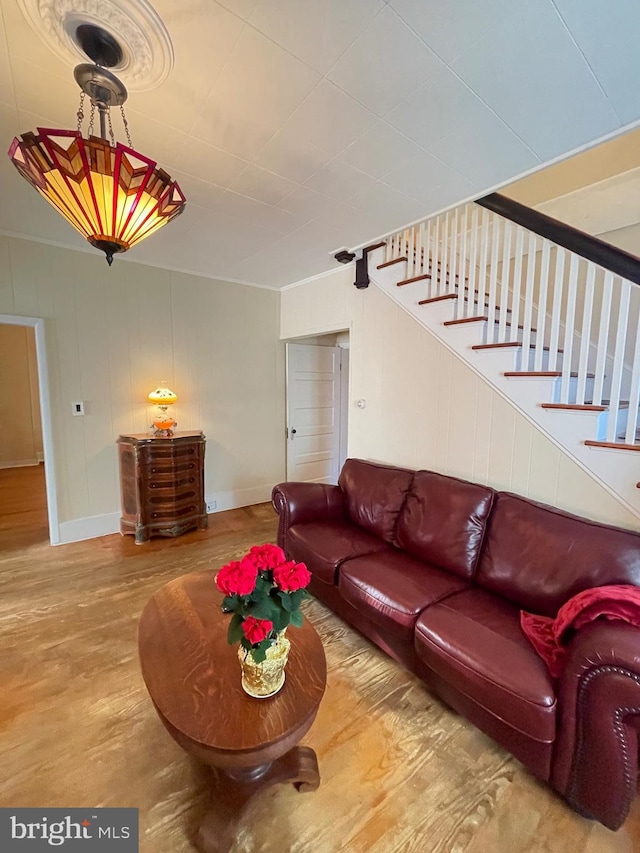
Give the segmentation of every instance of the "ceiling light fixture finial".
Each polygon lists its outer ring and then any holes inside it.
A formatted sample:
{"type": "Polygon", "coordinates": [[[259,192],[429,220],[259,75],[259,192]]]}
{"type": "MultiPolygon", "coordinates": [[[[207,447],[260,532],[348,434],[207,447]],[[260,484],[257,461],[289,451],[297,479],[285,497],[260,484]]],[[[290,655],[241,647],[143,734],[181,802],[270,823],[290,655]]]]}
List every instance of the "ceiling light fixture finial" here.
{"type": "Polygon", "coordinates": [[[93,24],[80,24],[76,30],[77,43],[93,62],[80,64],[73,71],[81,91],[77,130],[38,129],[14,139],[9,150],[9,156],[19,172],[78,231],[96,248],[104,252],[110,267],[115,253],[124,252],[159,229],[184,211],[186,200],[178,184],[152,160],[133,149],[123,106],[128,96],[126,87],[109,68],[119,65],[123,55],[119,43],[107,30],[93,24]],[[112,106],[120,108],[128,145],[116,143],[111,122],[112,106]],[[91,108],[87,138],[82,136],[83,102],[85,96],[89,96],[91,108]],[[94,114],[98,110],[100,136],[93,136],[94,114]]]}

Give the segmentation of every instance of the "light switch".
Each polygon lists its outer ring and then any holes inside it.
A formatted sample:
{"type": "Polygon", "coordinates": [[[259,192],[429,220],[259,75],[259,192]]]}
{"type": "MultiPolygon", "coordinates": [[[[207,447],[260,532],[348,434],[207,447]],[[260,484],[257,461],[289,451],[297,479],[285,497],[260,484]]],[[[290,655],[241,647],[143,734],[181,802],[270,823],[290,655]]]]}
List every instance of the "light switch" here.
{"type": "Polygon", "coordinates": [[[84,401],[76,401],[72,403],[72,407],[73,411],[72,412],[74,416],[84,416],[85,412],[84,411],[84,401]]]}

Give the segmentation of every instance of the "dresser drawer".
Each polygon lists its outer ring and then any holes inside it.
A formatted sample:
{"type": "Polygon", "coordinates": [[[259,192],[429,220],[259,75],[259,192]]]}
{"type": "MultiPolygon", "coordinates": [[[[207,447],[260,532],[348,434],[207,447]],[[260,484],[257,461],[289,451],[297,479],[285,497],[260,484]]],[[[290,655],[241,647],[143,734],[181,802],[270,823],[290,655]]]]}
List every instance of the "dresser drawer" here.
{"type": "Polygon", "coordinates": [[[200,466],[197,459],[186,460],[182,460],[174,462],[170,460],[160,460],[148,463],[143,466],[142,471],[143,476],[149,481],[175,478],[178,475],[188,475],[191,471],[194,475],[199,472],[200,466]]]}
{"type": "Polygon", "coordinates": [[[200,502],[200,490],[192,487],[188,487],[180,490],[155,490],[147,494],[146,502],[151,506],[180,506],[187,502],[200,502]]]}
{"type": "Polygon", "coordinates": [[[141,460],[143,464],[151,464],[155,463],[174,464],[188,460],[197,460],[199,453],[199,445],[191,445],[182,446],[178,445],[171,447],[160,447],[154,446],[146,447],[141,450],[141,460]]]}
{"type": "Polygon", "coordinates": [[[201,491],[201,482],[202,478],[197,470],[190,471],[164,474],[154,476],[152,479],[147,479],[144,486],[146,493],[150,495],[159,491],[165,492],[182,490],[186,488],[191,488],[199,492],[201,491]]]}
{"type": "Polygon", "coordinates": [[[185,502],[182,506],[178,507],[162,508],[154,508],[149,510],[148,515],[151,522],[164,521],[170,521],[179,520],[183,518],[195,516],[198,514],[198,505],[192,502],[185,502]]]}

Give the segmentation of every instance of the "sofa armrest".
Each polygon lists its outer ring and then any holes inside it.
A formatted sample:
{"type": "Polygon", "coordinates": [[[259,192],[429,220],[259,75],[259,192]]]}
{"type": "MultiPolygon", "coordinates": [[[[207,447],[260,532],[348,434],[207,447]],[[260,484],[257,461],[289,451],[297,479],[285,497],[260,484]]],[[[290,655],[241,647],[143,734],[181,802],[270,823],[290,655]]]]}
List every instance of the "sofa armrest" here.
{"type": "Polygon", "coordinates": [[[319,483],[291,482],[277,484],[272,490],[272,503],[279,516],[278,539],[278,545],[285,550],[286,532],[290,526],[300,523],[343,521],[345,517],[343,494],[339,486],[319,483]]]}
{"type": "Polygon", "coordinates": [[[565,669],[558,683],[558,720],[552,779],[555,788],[562,793],[574,808],[585,816],[596,819],[611,829],[618,829],[624,821],[636,792],[638,772],[638,737],[640,730],[640,629],[625,623],[599,620],[579,630],[571,642],[565,669]]]}

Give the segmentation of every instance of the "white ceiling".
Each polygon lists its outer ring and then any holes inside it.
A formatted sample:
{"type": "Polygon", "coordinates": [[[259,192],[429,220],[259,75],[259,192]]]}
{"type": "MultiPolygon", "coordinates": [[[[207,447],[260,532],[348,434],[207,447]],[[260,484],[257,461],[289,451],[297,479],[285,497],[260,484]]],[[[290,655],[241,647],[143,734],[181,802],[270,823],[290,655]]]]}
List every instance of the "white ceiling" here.
{"type": "MultiPolygon", "coordinates": [[[[360,245],[437,210],[485,191],[640,120],[640,2],[631,0],[265,0],[151,0],[173,39],[176,63],[167,81],[152,91],[131,94],[126,108],[135,148],[154,158],[178,180],[189,201],[184,214],[149,240],[132,249],[127,259],[220,278],[279,287],[333,268],[332,250],[360,245]]],[[[7,148],[13,136],[38,126],[74,127],[79,93],[71,71],[32,31],[14,0],[0,0],[0,136],[7,148]]],[[[7,158],[0,158],[0,231],[78,248],[87,245],[16,173],[7,158]]]]}

